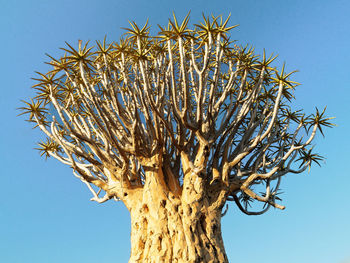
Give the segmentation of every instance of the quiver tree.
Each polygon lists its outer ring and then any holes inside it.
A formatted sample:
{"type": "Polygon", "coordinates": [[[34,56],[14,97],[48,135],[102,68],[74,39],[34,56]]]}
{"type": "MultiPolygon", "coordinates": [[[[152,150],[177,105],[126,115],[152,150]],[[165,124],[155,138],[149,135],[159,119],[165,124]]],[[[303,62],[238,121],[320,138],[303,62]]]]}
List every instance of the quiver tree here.
{"type": "Polygon", "coordinates": [[[223,245],[220,222],[223,215],[222,209],[227,201],[233,201],[243,213],[250,215],[262,214],[272,207],[283,209],[278,197],[281,178],[288,173],[301,173],[314,162],[318,164],[322,157],[314,153],[311,144],[318,130],[323,134],[322,127],[332,125],[323,110],[307,116],[301,111],[293,111],[289,105],[294,98],[293,91],[298,84],[290,79],[293,72],[287,74],[284,65],[280,71],[271,65],[276,57],[257,56],[252,48],[239,46],[230,41],[229,31],[236,26],[228,26],[228,19],[224,20],[220,17],[206,18],[192,29],[188,28],[188,15],[180,24],[174,17],[165,28],[161,27],[157,36],[151,36],[147,23],[142,28],[131,22],[123,40],[107,44],[106,39],[92,48],[80,41],[77,48],[67,44],[64,55],[57,59],[49,56],[52,70],[45,74],[40,73],[34,86],[37,95],[21,108],[46,136],[38,148],[45,157],[51,156],[72,168],[74,175],[82,181],[93,194],[92,200],[101,203],[111,199],[123,202],[131,214],[131,251],[130,262],[228,262],[223,245]],[[263,204],[261,210],[249,210],[253,201],[263,204]]]}

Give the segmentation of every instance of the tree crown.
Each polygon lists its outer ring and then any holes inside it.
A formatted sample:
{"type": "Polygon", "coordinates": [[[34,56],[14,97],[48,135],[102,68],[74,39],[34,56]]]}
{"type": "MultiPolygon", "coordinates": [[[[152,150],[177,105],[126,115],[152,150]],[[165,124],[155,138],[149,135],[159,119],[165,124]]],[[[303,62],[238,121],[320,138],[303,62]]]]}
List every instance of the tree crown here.
{"type": "Polygon", "coordinates": [[[141,27],[130,21],[130,28],[125,28],[127,34],[117,42],[97,41],[94,48],[80,42],[76,48],[69,44],[62,49],[65,53],[60,59],[49,56],[52,69],[45,74],[37,72],[38,77],[34,78],[36,95],[21,108],[23,114],[29,114],[28,121],[32,122],[47,135],[37,148],[45,158],[51,156],[72,167],[75,175],[87,185],[94,195],[93,200],[103,202],[112,198],[125,200],[130,192],[138,190],[142,191],[147,180],[155,174],[149,172],[161,168],[166,187],[178,195],[183,192],[189,178],[201,178],[200,192],[214,196],[223,203],[232,200],[246,214],[259,214],[266,211],[271,206],[285,208],[277,203],[281,178],[288,173],[301,173],[315,163],[319,165],[323,157],[313,152],[312,142],[317,131],[323,132],[323,127],[332,127],[331,118],[325,116],[325,109],[306,116],[301,110],[293,111],[290,105],[294,99],[293,92],[298,83],[290,79],[294,72],[286,73],[284,64],[280,71],[272,65],[277,56],[257,55],[252,47],[236,45],[230,38],[229,31],[237,26],[228,26],[229,18],[203,16],[203,20],[192,29],[188,28],[189,14],[180,23],[174,15],[166,27],[159,26],[159,33],[152,37],[148,23],[141,27]],[[261,212],[249,212],[249,205],[254,199],[266,204],[261,212]],[[255,189],[259,185],[264,186],[264,193],[258,193],[255,189]],[[275,182],[275,187],[270,187],[271,182],[275,182]],[[102,198],[101,191],[106,193],[102,198]]]}

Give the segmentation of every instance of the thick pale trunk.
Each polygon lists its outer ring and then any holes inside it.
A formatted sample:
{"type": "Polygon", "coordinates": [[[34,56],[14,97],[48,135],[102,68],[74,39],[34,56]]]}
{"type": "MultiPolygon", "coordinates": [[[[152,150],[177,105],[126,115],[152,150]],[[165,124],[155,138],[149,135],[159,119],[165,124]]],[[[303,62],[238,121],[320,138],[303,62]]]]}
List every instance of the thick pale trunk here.
{"type": "Polygon", "coordinates": [[[213,262],[228,262],[223,243],[221,232],[221,213],[220,209],[212,209],[207,200],[204,199],[193,202],[187,202],[192,200],[184,197],[184,193],[177,196],[170,191],[164,190],[163,183],[154,178],[145,184],[144,190],[139,196],[135,196],[135,202],[129,203],[129,209],[131,216],[131,254],[129,263],[140,262],[146,263],[151,262],[157,263],[164,262],[213,262]]]}

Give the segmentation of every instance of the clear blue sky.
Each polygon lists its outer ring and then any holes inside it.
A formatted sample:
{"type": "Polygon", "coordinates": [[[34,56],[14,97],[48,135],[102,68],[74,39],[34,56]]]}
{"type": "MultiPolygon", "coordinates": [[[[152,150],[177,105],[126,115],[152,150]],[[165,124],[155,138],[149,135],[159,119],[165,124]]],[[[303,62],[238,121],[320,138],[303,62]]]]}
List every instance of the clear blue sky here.
{"type": "Polygon", "coordinates": [[[250,43],[261,53],[263,47],[269,52],[279,53],[279,63],[286,61],[288,70],[298,69],[295,79],[303,84],[296,92],[296,107],[303,107],[307,113],[313,111],[315,106],[321,108],[328,104],[328,114],[336,117],[337,128],[326,130],[326,138],[317,137],[317,150],[328,158],[321,168],[316,167],[309,173],[286,176],[283,187],[283,204],[287,206],[285,211],[270,210],[267,214],[257,217],[249,217],[242,214],[232,205],[223,220],[223,234],[227,252],[230,262],[249,263],[346,263],[350,262],[350,174],[349,170],[350,144],[349,140],[350,126],[349,110],[350,106],[350,2],[337,0],[302,1],[298,0],[220,0],[214,1],[184,0],[172,1],[150,0],[146,1],[102,0],[52,0],[0,0],[1,56],[0,61],[1,75],[0,174],[1,195],[0,200],[0,263],[80,263],[127,262],[129,254],[129,215],[122,203],[110,202],[100,205],[89,201],[90,193],[72,174],[70,168],[53,160],[44,161],[34,149],[34,143],[41,139],[40,133],[19,117],[16,108],[21,106],[20,99],[27,99],[33,94],[30,88],[35,71],[44,71],[48,68],[43,62],[47,60],[44,53],[58,54],[65,41],[76,44],[78,39],[95,41],[102,40],[106,33],[110,40],[118,39],[123,32],[120,27],[128,26],[128,20],[144,23],[148,17],[155,30],[157,24],[165,25],[173,10],[181,19],[191,9],[191,23],[200,21],[202,12],[227,15],[232,12],[231,24],[241,24],[232,33],[232,38],[243,44],[250,43]]]}

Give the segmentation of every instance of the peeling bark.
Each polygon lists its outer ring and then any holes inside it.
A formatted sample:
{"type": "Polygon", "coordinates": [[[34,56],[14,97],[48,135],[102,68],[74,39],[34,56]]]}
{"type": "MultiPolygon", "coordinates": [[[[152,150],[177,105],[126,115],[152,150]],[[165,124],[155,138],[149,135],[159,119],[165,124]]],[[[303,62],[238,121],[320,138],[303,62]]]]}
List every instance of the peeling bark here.
{"type": "Polygon", "coordinates": [[[221,209],[212,209],[213,207],[208,199],[194,200],[191,197],[192,193],[189,189],[183,191],[181,196],[176,196],[173,192],[168,190],[162,179],[162,172],[152,174],[146,182],[141,196],[135,196],[135,202],[130,201],[128,206],[131,216],[131,254],[129,263],[140,262],[202,262],[221,263],[228,262],[221,234],[221,209]]]}

